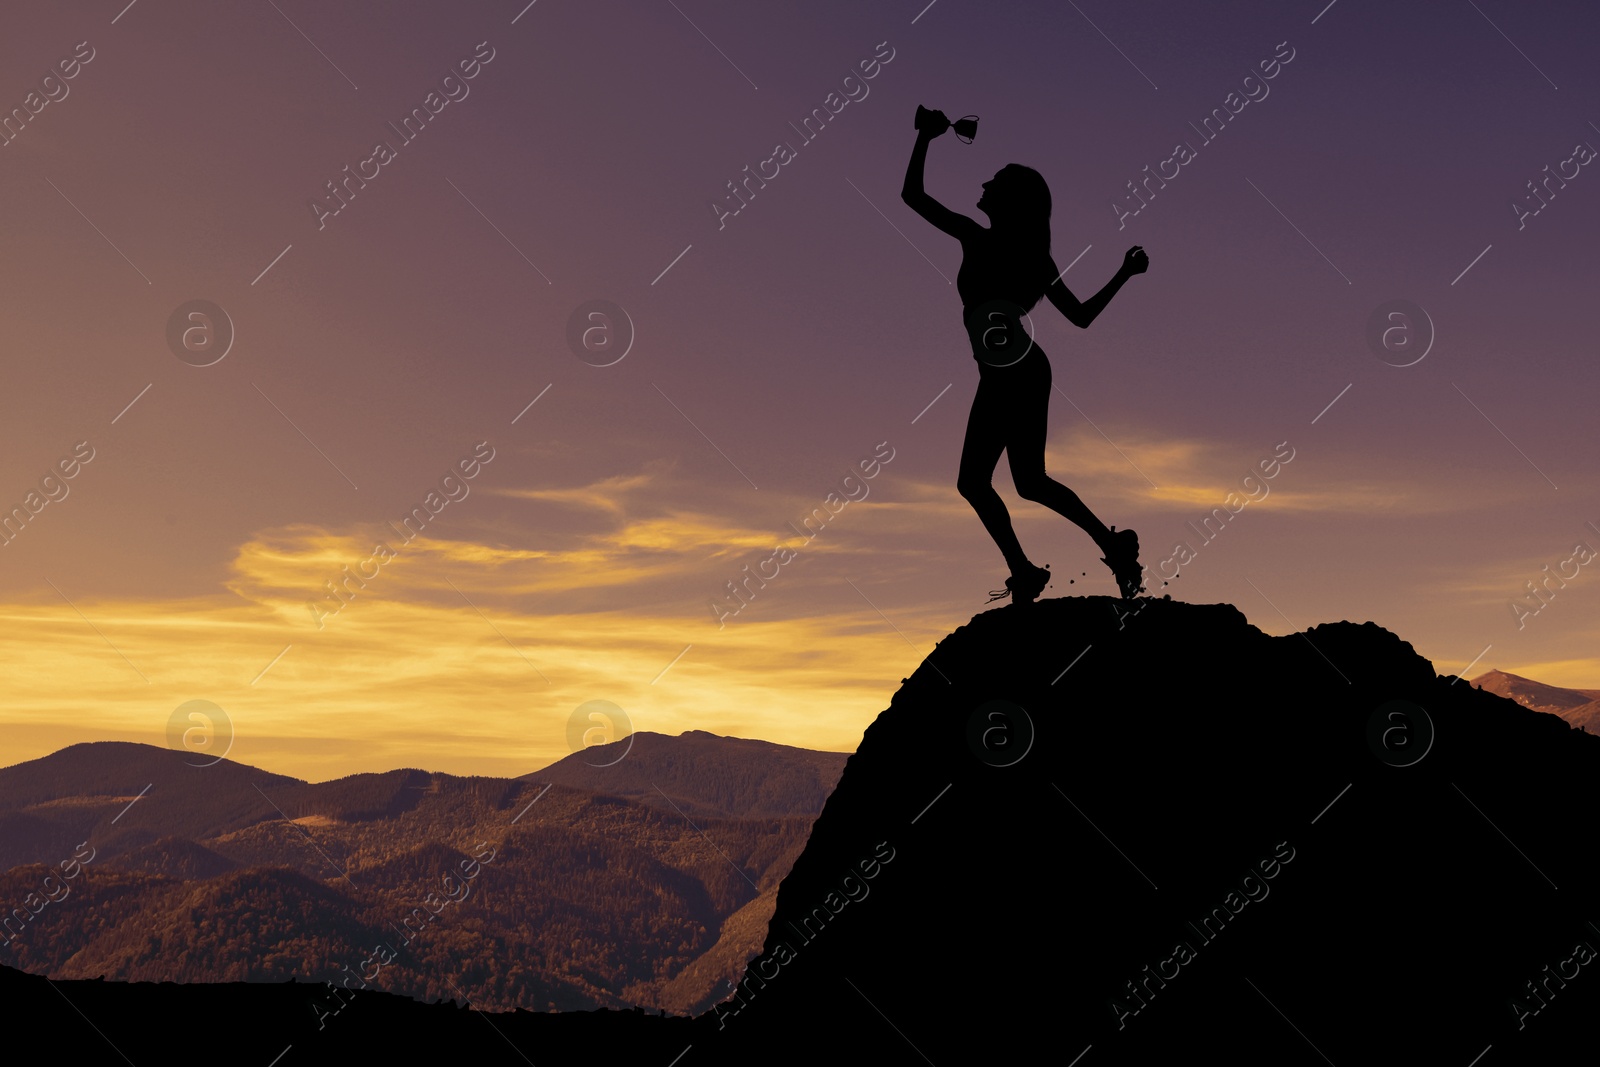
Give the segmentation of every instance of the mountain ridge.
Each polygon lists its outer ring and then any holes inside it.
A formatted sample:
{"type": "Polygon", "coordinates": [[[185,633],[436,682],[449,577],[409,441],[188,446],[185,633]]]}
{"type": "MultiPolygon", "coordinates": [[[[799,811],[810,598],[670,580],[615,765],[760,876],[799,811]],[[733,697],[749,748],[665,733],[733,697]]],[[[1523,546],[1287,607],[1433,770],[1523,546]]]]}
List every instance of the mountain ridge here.
{"type": "Polygon", "coordinates": [[[1580,689],[1560,687],[1500,670],[1492,670],[1470,681],[1475,687],[1512,700],[1535,711],[1556,715],[1573,725],[1592,733],[1600,733],[1600,689],[1580,689]]]}
{"type": "Polygon", "coordinates": [[[436,974],[452,958],[489,957],[506,963],[483,971],[492,1006],[571,1010],[638,1005],[685,1013],[703,1008],[726,987],[761,937],[750,916],[769,916],[777,884],[802,846],[844,757],[692,731],[677,739],[650,734],[630,757],[627,780],[658,778],[680,797],[616,795],[607,770],[519,779],[460,777],[410,768],[310,783],[231,761],[195,768],[185,754],[131,743],[82,744],[0,771],[0,899],[26,900],[80,842],[95,854],[66,900],[0,936],[0,960],[55,977],[204,982],[324,976],[334,960],[359,961],[430,893],[442,897],[479,840],[493,838],[502,853],[470,899],[441,913],[455,922],[431,920],[427,939],[383,971],[384,987],[426,1000],[450,995],[436,974]],[[274,909],[308,916],[297,928],[278,928],[274,909]],[[689,786],[664,771],[700,766],[689,786]],[[57,926],[63,911],[80,921],[57,926]]]}
{"type": "Polygon", "coordinates": [[[642,731],[608,744],[590,747],[523,777],[623,796],[682,814],[745,818],[777,817],[820,811],[849,754],[799,748],[763,740],[720,736],[703,730],[690,730],[675,736],[642,731]]]}

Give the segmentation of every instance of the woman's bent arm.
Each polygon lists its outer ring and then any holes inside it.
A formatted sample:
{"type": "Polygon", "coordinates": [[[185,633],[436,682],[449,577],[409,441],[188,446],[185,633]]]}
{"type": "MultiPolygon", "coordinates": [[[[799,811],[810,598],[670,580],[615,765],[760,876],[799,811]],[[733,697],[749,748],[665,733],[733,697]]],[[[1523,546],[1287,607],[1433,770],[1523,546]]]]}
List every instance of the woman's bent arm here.
{"type": "Polygon", "coordinates": [[[1148,258],[1140,246],[1134,246],[1125,256],[1124,263],[1100,291],[1085,301],[1079,301],[1065,285],[1051,260],[1050,265],[1054,278],[1046,290],[1046,295],[1068,321],[1080,328],[1087,328],[1101,312],[1129,278],[1146,270],[1148,266],[1148,258]]]}

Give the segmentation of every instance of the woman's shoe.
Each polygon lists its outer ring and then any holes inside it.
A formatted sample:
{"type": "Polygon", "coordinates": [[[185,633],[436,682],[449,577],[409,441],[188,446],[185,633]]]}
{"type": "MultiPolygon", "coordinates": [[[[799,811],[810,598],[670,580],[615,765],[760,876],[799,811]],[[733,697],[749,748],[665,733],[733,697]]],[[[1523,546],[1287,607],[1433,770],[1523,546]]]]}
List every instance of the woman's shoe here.
{"type": "Polygon", "coordinates": [[[1004,590],[991,591],[990,602],[1011,597],[1014,603],[1021,604],[1032,603],[1050,583],[1051,574],[1047,566],[1042,568],[1029,564],[1029,569],[1020,574],[1014,574],[1007,578],[1004,590]]]}
{"type": "Polygon", "coordinates": [[[1112,571],[1122,597],[1126,599],[1133,599],[1143,592],[1143,570],[1138,561],[1139,547],[1136,532],[1128,528],[1118,532],[1113,525],[1112,530],[1114,547],[1102,560],[1112,571]]]}

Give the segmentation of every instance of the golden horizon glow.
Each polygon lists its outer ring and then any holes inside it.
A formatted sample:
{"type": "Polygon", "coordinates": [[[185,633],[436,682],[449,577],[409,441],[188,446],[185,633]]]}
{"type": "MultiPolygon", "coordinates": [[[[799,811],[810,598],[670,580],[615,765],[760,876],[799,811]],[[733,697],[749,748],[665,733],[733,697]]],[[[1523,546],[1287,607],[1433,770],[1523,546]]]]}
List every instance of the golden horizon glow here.
{"type": "MultiPolygon", "coordinates": [[[[568,587],[607,553],[625,552],[625,538],[562,556],[439,539],[417,540],[319,627],[291,577],[338,571],[366,539],[297,527],[252,539],[240,548],[227,594],[184,599],[13,603],[0,607],[0,654],[34,668],[11,684],[11,713],[0,731],[11,763],[42,756],[79,740],[133,740],[163,746],[168,715],[187,699],[211,699],[231,716],[235,738],[228,758],[313,781],[409,766],[455,774],[521,776],[565,757],[568,716],[587,699],[608,698],[628,711],[633,729],[675,734],[694,729],[815,749],[848,752],[941,633],[923,632],[899,613],[915,651],[868,606],[821,615],[732,621],[722,629],[688,626],[681,617],[620,609],[572,614],[525,613],[500,607],[506,600],[568,587]],[[559,573],[531,579],[526,571],[554,566],[559,573]]],[[[1554,685],[1582,688],[1600,675],[1600,658],[1543,661],[1504,669],[1554,685]]],[[[656,537],[649,524],[629,524],[648,543],[656,537]]],[[[661,564],[637,568],[635,578],[671,569],[661,564]]]]}
{"type": "MultiPolygon", "coordinates": [[[[306,574],[340,575],[344,565],[371,556],[371,532],[334,534],[299,524],[259,535],[240,547],[224,595],[183,599],[76,600],[72,606],[43,600],[1,607],[0,655],[34,668],[13,683],[11,714],[0,730],[11,764],[59,750],[63,722],[82,739],[138,740],[163,745],[168,714],[185,700],[209,699],[229,713],[236,737],[229,758],[311,780],[419,764],[448,773],[514,776],[531,772],[567,755],[567,719],[587,699],[611,699],[629,713],[633,729],[675,734],[692,729],[830,751],[853,751],[865,726],[889,703],[886,675],[905,676],[921,658],[867,606],[817,617],[739,621],[718,631],[709,612],[692,627],[677,613],[655,616],[627,609],[544,615],[505,609],[507,599],[565,591],[637,548],[665,545],[658,523],[632,522],[583,549],[559,554],[424,537],[399,548],[368,582],[348,584],[346,604],[324,596],[322,614],[307,608],[306,574]]],[[[617,579],[637,582],[671,572],[669,562],[638,563],[617,579]]],[[[685,551],[703,551],[705,543],[688,537],[685,551]]],[[[767,537],[744,547],[771,548],[767,537]]],[[[734,535],[722,552],[742,546],[734,535]]]]}

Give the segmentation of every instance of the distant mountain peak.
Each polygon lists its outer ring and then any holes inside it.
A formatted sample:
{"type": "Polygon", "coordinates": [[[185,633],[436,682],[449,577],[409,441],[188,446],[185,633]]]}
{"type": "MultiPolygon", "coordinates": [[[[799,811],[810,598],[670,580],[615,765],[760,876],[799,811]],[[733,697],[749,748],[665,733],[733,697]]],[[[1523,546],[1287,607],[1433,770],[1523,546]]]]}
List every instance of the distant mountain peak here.
{"type": "Polygon", "coordinates": [[[810,815],[819,810],[837,781],[849,754],[810,750],[762,740],[719,735],[694,728],[675,736],[643,730],[608,744],[583,749],[523,778],[625,797],[680,815],[718,818],[758,818],[810,815]]]}
{"type": "Polygon", "coordinates": [[[1471,684],[1482,690],[1504,697],[1533,710],[1558,716],[1573,725],[1592,732],[1600,732],[1600,690],[1564,688],[1500,670],[1491,670],[1471,680],[1471,684]]]}

